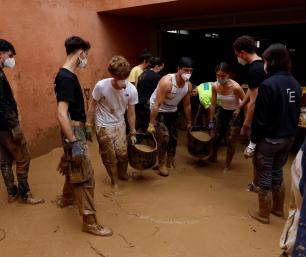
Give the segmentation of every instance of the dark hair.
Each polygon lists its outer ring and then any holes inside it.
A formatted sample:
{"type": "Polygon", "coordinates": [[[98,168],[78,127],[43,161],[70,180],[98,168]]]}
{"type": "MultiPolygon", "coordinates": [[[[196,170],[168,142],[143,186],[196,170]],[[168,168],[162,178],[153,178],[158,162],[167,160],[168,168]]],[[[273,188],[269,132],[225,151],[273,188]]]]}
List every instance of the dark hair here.
{"type": "Polygon", "coordinates": [[[181,68],[185,67],[188,68],[193,68],[193,60],[191,58],[187,57],[183,57],[179,59],[178,63],[178,67],[181,68]]]}
{"type": "Polygon", "coordinates": [[[79,50],[83,50],[85,51],[90,49],[91,47],[90,43],[81,38],[77,36],[71,36],[65,40],[65,46],[67,55],[74,53],[79,50]]]}
{"type": "Polygon", "coordinates": [[[215,69],[215,72],[222,71],[228,74],[231,74],[232,72],[232,70],[230,66],[227,62],[222,62],[218,64],[215,69]]]}
{"type": "Polygon", "coordinates": [[[246,35],[242,36],[241,36],[236,39],[233,44],[233,49],[238,52],[240,52],[243,50],[248,53],[255,53],[257,48],[255,40],[251,37],[246,35]]]}
{"type": "Polygon", "coordinates": [[[152,57],[150,60],[149,68],[150,66],[150,68],[154,68],[156,65],[159,66],[163,65],[164,64],[162,60],[158,57],[152,57]]]}
{"type": "Polygon", "coordinates": [[[262,56],[265,61],[266,61],[267,65],[266,70],[267,68],[267,72],[273,72],[281,70],[284,71],[290,71],[291,69],[291,61],[289,53],[287,49],[286,50],[286,46],[280,43],[274,43],[276,44],[271,44],[264,52],[262,56]]]}
{"type": "Polygon", "coordinates": [[[6,52],[11,51],[13,55],[16,55],[16,52],[14,46],[9,42],[3,39],[0,39],[0,51],[6,52]]]}
{"type": "Polygon", "coordinates": [[[139,57],[140,64],[141,63],[145,62],[143,61],[149,62],[152,57],[152,54],[146,50],[145,49],[139,57]]]}

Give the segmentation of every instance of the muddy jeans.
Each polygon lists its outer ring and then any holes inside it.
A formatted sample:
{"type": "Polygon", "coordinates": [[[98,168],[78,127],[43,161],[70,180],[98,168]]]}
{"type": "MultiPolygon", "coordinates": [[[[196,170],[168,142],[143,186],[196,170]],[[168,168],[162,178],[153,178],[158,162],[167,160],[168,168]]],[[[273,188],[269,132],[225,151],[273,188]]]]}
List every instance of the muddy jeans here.
{"type": "Polygon", "coordinates": [[[278,143],[272,143],[267,141],[267,139],[262,139],[256,146],[253,161],[254,166],[256,170],[259,180],[259,184],[260,190],[265,191],[271,191],[273,187],[281,186],[283,182],[283,168],[288,158],[288,154],[294,140],[293,136],[288,138],[284,138],[278,143]]]}
{"type": "Polygon", "coordinates": [[[30,190],[28,183],[28,176],[30,161],[30,156],[27,147],[26,141],[23,134],[22,139],[18,142],[15,141],[11,132],[12,131],[0,131],[0,145],[1,169],[5,184],[9,195],[15,195],[18,190],[21,198],[27,199],[27,194],[30,190]],[[14,183],[14,177],[12,167],[13,161],[17,162],[16,163],[16,170],[18,185],[18,189],[17,188],[14,183]]]}
{"type": "Polygon", "coordinates": [[[60,172],[65,176],[65,181],[62,194],[63,199],[68,202],[72,202],[76,199],[78,206],[80,215],[86,215],[95,214],[96,211],[94,201],[94,190],[95,186],[94,173],[89,157],[86,143],[85,128],[84,126],[72,126],[75,135],[78,141],[79,139],[84,147],[86,152],[85,157],[82,161],[81,165],[76,165],[72,158],[71,147],[65,140],[63,136],[63,143],[64,153],[59,164],[58,168],[60,172]]]}
{"type": "Polygon", "coordinates": [[[102,161],[105,166],[110,177],[115,176],[115,181],[118,177],[126,176],[127,169],[128,163],[127,142],[126,135],[126,128],[125,123],[121,125],[116,127],[98,127],[96,128],[100,154],[102,161]]]}
{"type": "Polygon", "coordinates": [[[179,114],[177,112],[173,113],[159,113],[157,119],[157,130],[158,152],[158,159],[159,165],[163,165],[166,163],[166,159],[169,158],[175,158],[178,135],[178,134],[176,126],[178,115],[179,114]]]}

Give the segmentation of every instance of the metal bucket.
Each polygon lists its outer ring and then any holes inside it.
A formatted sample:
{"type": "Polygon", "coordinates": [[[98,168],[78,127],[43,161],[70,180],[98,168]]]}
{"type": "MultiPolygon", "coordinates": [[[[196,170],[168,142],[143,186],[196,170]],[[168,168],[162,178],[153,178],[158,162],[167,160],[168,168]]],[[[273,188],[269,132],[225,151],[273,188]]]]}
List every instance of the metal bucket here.
{"type": "Polygon", "coordinates": [[[188,152],[193,156],[201,158],[206,157],[210,154],[212,147],[212,139],[209,135],[209,131],[208,130],[201,127],[194,127],[188,132],[187,136],[188,140],[188,152]],[[194,136],[196,135],[191,132],[200,132],[205,133],[209,136],[208,140],[202,140],[194,136]]]}
{"type": "Polygon", "coordinates": [[[137,144],[141,144],[152,148],[152,151],[143,151],[138,148],[134,145],[128,145],[128,149],[129,163],[132,168],[139,170],[149,169],[151,168],[155,165],[156,161],[157,153],[157,143],[155,137],[151,134],[145,134],[139,133],[136,135],[137,139],[137,144]]]}

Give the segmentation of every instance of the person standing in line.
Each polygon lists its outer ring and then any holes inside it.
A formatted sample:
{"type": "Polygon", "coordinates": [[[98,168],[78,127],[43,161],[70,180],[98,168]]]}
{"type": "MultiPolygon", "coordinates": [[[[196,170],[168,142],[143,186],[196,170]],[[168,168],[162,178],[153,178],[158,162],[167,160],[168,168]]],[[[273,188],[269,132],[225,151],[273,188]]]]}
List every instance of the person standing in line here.
{"type": "Polygon", "coordinates": [[[178,104],[183,100],[183,105],[187,123],[187,130],[191,129],[192,123],[190,96],[193,87],[189,81],[193,70],[193,61],[187,57],[182,57],[179,61],[177,71],[175,74],[168,74],[161,78],[157,87],[151,96],[150,101],[150,107],[151,111],[150,118],[150,122],[147,131],[154,134],[157,130],[158,150],[158,165],[159,175],[164,176],[168,176],[169,174],[168,168],[174,167],[178,134],[177,131],[176,124],[178,116],[177,109],[178,104]]]}
{"type": "MultiPolygon", "coordinates": [[[[253,118],[254,108],[259,86],[266,77],[264,70],[264,64],[262,58],[258,56],[256,52],[257,48],[255,40],[249,36],[245,35],[237,38],[233,44],[233,48],[235,53],[237,57],[238,62],[242,65],[248,65],[247,74],[247,79],[248,89],[246,95],[244,99],[237,108],[236,113],[239,114],[244,108],[247,104],[247,110],[240,134],[248,138],[250,134],[250,129],[253,118]]],[[[258,191],[258,180],[257,173],[255,169],[253,163],[253,180],[248,186],[248,190],[256,192],[258,191]]]]}
{"type": "Polygon", "coordinates": [[[215,136],[213,141],[212,154],[209,160],[216,162],[217,160],[217,153],[220,146],[221,140],[223,137],[227,136],[226,140],[228,148],[227,149],[226,159],[224,167],[224,171],[230,170],[230,166],[235,153],[236,145],[236,141],[240,131],[242,124],[243,119],[242,117],[242,113],[236,114],[235,112],[240,102],[244,100],[245,94],[243,90],[239,84],[235,80],[230,79],[232,71],[227,63],[221,62],[216,68],[217,81],[213,84],[212,89],[212,100],[210,116],[209,129],[215,129],[215,136]],[[217,106],[217,100],[218,98],[220,103],[218,110],[216,114],[216,129],[214,122],[215,115],[215,111],[217,106]]]}
{"type": "Polygon", "coordinates": [[[108,236],[112,235],[112,230],[99,224],[97,220],[94,199],[94,190],[95,186],[94,171],[89,157],[86,140],[91,140],[92,130],[92,124],[86,123],[86,117],[84,105],[84,99],[82,89],[77,76],[75,73],[77,68],[82,69],[86,67],[87,63],[88,52],[90,48],[90,43],[77,36],[71,36],[65,40],[65,45],[67,57],[64,64],[60,69],[55,78],[55,90],[57,102],[57,117],[62,132],[63,146],[64,153],[60,161],[58,168],[60,172],[65,176],[65,180],[62,195],[57,201],[58,207],[65,207],[77,203],[80,215],[83,217],[83,231],[98,236],[108,236]]]}
{"type": "Polygon", "coordinates": [[[14,57],[16,54],[14,46],[6,40],[0,38],[0,159],[1,170],[8,195],[8,202],[11,203],[15,201],[19,198],[20,202],[33,205],[43,203],[45,199],[34,197],[30,190],[30,187],[28,183],[28,176],[30,164],[30,156],[28,150],[26,141],[19,122],[17,104],[8,80],[2,68],[14,68],[15,64],[15,60],[14,57]],[[16,170],[18,185],[15,185],[14,176],[12,167],[14,160],[16,163],[16,170]]]}
{"type": "Polygon", "coordinates": [[[139,64],[137,66],[133,67],[129,75],[128,80],[130,82],[137,87],[138,79],[141,74],[147,69],[150,63],[150,59],[152,58],[152,54],[145,50],[140,56],[139,60],[139,64]]]}
{"type": "Polygon", "coordinates": [[[141,132],[145,132],[148,126],[150,119],[150,105],[149,101],[150,97],[156,88],[161,77],[160,73],[164,67],[164,64],[160,58],[156,57],[152,57],[150,61],[149,69],[145,70],[140,76],[138,80],[137,88],[139,99],[139,103],[135,106],[136,114],[136,129],[141,132]]]}
{"type": "Polygon", "coordinates": [[[283,168],[287,160],[289,151],[293,143],[296,134],[299,119],[301,98],[300,85],[290,73],[291,67],[291,62],[289,53],[285,46],[279,43],[270,45],[263,53],[264,65],[267,77],[261,84],[259,89],[255,107],[249,144],[245,150],[245,157],[249,157],[253,156],[254,163],[259,179],[259,188],[258,197],[259,207],[257,211],[248,211],[251,217],[261,222],[266,224],[270,222],[270,213],[280,217],[284,217],[284,210],[285,188],[283,178],[283,168]]]}
{"type": "Polygon", "coordinates": [[[113,56],[109,63],[108,70],[112,77],[101,80],[96,84],[92,93],[92,99],[87,120],[91,125],[95,116],[95,124],[97,137],[99,145],[100,155],[107,172],[111,179],[111,183],[116,191],[118,187],[118,179],[123,180],[127,180],[128,178],[127,170],[128,166],[128,158],[126,134],[126,125],[124,117],[126,111],[130,130],[129,139],[131,144],[136,144],[136,136],[135,121],[136,117],[135,112],[135,106],[138,102],[138,97],[137,90],[127,79],[130,72],[130,65],[124,57],[120,56],[113,56]]]}

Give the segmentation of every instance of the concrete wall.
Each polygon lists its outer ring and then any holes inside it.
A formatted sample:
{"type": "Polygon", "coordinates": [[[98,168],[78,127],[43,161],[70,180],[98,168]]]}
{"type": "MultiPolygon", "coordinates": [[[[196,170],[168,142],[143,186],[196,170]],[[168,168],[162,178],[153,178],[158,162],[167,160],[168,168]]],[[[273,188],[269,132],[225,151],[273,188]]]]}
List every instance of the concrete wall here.
{"type": "Polygon", "coordinates": [[[138,55],[143,49],[148,47],[147,24],[143,21],[125,18],[112,15],[98,15],[97,10],[97,0],[0,0],[1,18],[0,37],[13,43],[17,51],[16,60],[16,67],[12,70],[5,69],[18,103],[21,124],[29,144],[32,157],[52,149],[60,143],[59,129],[56,119],[56,105],[53,82],[56,73],[65,60],[64,40],[71,35],[78,35],[91,42],[92,48],[89,54],[89,60],[88,67],[77,74],[83,87],[93,87],[98,80],[108,76],[106,68],[109,59],[116,54],[121,54],[128,58],[132,64],[136,64],[138,55]]]}

